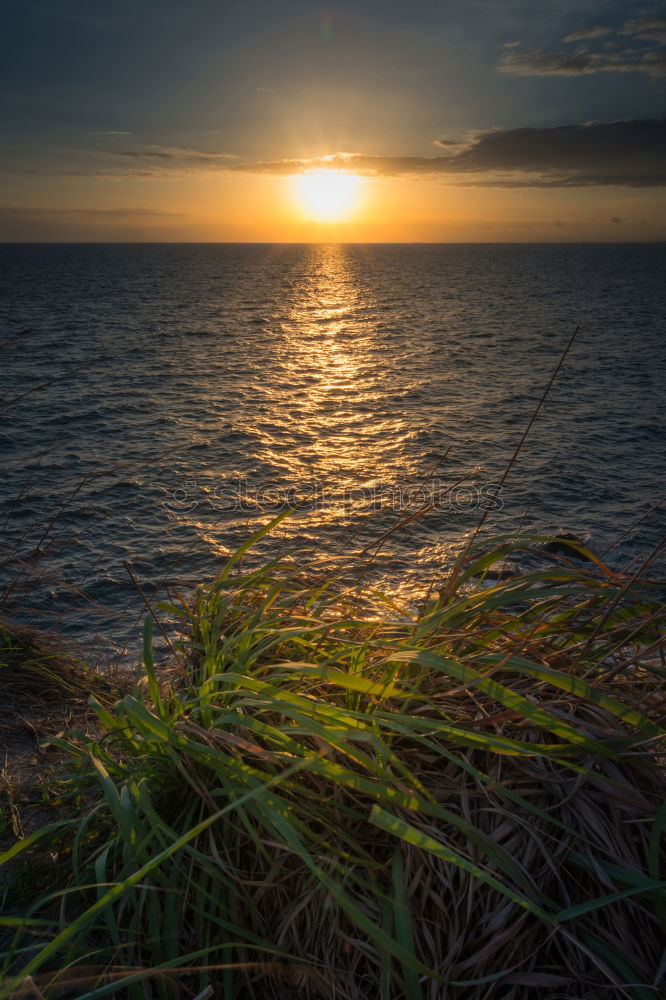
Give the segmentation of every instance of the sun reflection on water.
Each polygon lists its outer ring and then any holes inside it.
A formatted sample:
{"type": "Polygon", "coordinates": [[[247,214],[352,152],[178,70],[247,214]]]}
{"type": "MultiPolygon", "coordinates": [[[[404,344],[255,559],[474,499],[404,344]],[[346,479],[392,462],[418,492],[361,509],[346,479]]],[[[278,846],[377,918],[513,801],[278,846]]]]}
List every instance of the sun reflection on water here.
{"type": "MultiPolygon", "coordinates": [[[[235,472],[244,478],[251,493],[247,507],[212,524],[200,510],[192,513],[192,522],[203,541],[221,556],[257,525],[253,515],[274,513],[270,498],[276,495],[306,501],[294,516],[281,523],[280,533],[306,549],[316,550],[318,559],[345,559],[377,538],[401,516],[391,492],[396,485],[419,484],[433,461],[429,446],[430,422],[424,410],[415,411],[411,404],[415,393],[423,393],[430,377],[428,345],[415,343],[408,324],[401,329],[399,301],[384,302],[377,293],[359,248],[331,244],[310,246],[296,258],[298,266],[280,272],[280,295],[263,304],[259,329],[247,327],[243,345],[244,365],[231,372],[221,363],[210,396],[220,393],[219,420],[231,419],[234,443],[232,452],[235,472]],[[229,398],[236,398],[239,404],[230,411],[229,398]]],[[[239,343],[229,347],[229,360],[238,365],[239,343]]],[[[384,568],[391,565],[390,545],[381,553],[384,568]]]]}
{"type": "MultiPolygon", "coordinates": [[[[279,360],[282,370],[280,381],[286,398],[273,434],[269,434],[264,442],[272,462],[287,465],[287,474],[314,476],[341,489],[376,482],[378,456],[385,452],[387,440],[396,448],[406,431],[398,414],[389,410],[392,387],[388,385],[389,374],[382,366],[381,342],[377,335],[378,305],[372,290],[362,285],[343,246],[313,247],[311,271],[294,290],[280,326],[279,360]],[[299,438],[299,445],[284,456],[284,441],[299,438]]],[[[403,455],[400,474],[406,472],[403,455]]]]}

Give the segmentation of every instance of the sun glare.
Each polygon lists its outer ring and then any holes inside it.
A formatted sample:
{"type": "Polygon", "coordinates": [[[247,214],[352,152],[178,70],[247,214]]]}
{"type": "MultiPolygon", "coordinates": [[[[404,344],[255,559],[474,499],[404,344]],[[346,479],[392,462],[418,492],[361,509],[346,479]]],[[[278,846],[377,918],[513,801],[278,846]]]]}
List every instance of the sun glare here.
{"type": "Polygon", "coordinates": [[[350,217],[357,206],[363,178],[357,175],[335,170],[321,170],[294,177],[294,185],[298,202],[301,209],[311,220],[322,222],[331,222],[342,221],[350,217]]]}

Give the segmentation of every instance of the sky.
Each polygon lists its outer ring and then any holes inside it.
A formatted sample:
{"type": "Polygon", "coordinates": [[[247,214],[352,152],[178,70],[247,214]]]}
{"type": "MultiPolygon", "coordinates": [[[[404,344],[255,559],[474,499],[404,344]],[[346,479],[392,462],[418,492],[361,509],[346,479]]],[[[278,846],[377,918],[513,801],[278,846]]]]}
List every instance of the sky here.
{"type": "Polygon", "coordinates": [[[0,61],[2,128],[0,135],[0,241],[36,241],[479,242],[664,240],[666,233],[666,9],[663,4],[586,0],[334,0],[326,5],[303,0],[4,0],[0,61]]]}

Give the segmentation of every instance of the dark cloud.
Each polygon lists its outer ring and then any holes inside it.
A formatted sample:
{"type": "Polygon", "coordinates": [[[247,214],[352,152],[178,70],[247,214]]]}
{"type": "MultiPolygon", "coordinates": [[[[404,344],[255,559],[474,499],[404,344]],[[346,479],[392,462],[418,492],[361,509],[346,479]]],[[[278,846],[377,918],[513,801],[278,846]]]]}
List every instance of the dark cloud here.
{"type": "Polygon", "coordinates": [[[225,169],[245,172],[286,175],[318,169],[340,169],[368,175],[391,176],[428,174],[439,175],[460,184],[503,187],[564,187],[603,186],[649,187],[666,185],[666,119],[654,119],[568,125],[551,128],[496,129],[478,134],[456,152],[432,157],[341,154],[316,160],[286,160],[228,164],[225,169]]]}
{"type": "Polygon", "coordinates": [[[568,44],[585,41],[593,42],[597,39],[614,34],[613,41],[603,43],[599,46],[578,45],[574,48],[548,52],[513,47],[504,53],[497,68],[500,72],[523,76],[540,76],[551,75],[574,76],[606,72],[617,73],[644,73],[654,77],[666,75],[666,18],[646,18],[627,21],[617,32],[601,26],[576,31],[564,37],[563,42],[568,44]]]}
{"type": "Polygon", "coordinates": [[[577,180],[583,183],[644,185],[658,179],[660,184],[666,183],[666,119],[654,120],[637,120],[562,126],[549,128],[525,128],[489,131],[477,136],[469,146],[452,157],[456,169],[467,171],[514,171],[533,172],[551,180],[577,180]]]}
{"type": "Polygon", "coordinates": [[[120,151],[116,151],[116,155],[129,158],[138,159],[154,158],[171,160],[175,157],[169,153],[160,151],[142,150],[124,150],[120,151]]]}
{"type": "Polygon", "coordinates": [[[177,162],[185,166],[192,163],[211,162],[219,160],[227,160],[236,158],[234,154],[212,150],[171,147],[158,147],[152,146],[144,149],[116,150],[109,151],[114,155],[132,159],[153,159],[177,162]]]}
{"type": "Polygon", "coordinates": [[[660,76],[666,74],[666,62],[664,53],[656,52],[643,52],[630,48],[620,49],[601,52],[581,49],[573,53],[560,52],[544,53],[537,50],[515,50],[505,54],[498,67],[501,72],[524,76],[557,75],[572,76],[604,72],[625,73],[641,72],[653,76],[660,76]]]}
{"type": "Polygon", "coordinates": [[[612,223],[617,224],[621,224],[623,220],[620,217],[616,216],[612,216],[614,217],[610,217],[609,221],[612,223]]]}

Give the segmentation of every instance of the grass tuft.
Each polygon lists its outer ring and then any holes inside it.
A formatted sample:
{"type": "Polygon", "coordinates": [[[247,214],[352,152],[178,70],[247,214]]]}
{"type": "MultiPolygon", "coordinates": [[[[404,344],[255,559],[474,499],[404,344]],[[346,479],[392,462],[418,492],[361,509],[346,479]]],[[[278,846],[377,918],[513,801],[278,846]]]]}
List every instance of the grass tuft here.
{"type": "Polygon", "coordinates": [[[386,599],[323,581],[288,556],[250,572],[239,570],[248,542],[210,585],[166,612],[180,616],[186,636],[178,669],[163,673],[153,663],[151,618],[145,623],[144,675],[132,693],[108,706],[92,697],[100,731],[95,738],[71,732],[54,742],[67,754],[68,768],[48,791],[67,818],[17,842],[0,859],[10,872],[49,861],[52,891],[16,894],[7,880],[0,997],[193,997],[212,985],[216,997],[439,1000],[450,997],[633,997],[654,1000],[663,988],[666,881],[661,849],[665,826],[663,588],[639,577],[625,580],[596,559],[581,568],[564,557],[552,567],[481,586],[493,566],[544,540],[525,537],[473,543],[424,610],[388,614],[386,599]]]}

